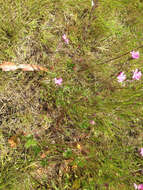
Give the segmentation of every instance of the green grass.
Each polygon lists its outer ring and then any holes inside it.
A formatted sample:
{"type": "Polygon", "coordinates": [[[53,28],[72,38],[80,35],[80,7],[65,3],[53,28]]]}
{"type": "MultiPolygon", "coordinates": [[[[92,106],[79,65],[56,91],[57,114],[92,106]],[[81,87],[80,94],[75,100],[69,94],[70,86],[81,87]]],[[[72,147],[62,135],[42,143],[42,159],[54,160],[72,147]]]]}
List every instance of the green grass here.
{"type": "Polygon", "coordinates": [[[98,2],[97,7],[91,7],[91,1],[81,0],[15,0],[11,1],[0,0],[0,64],[4,61],[8,61],[20,64],[36,64],[48,68],[49,72],[32,72],[14,71],[6,72],[0,71],[0,189],[5,190],[43,190],[47,189],[52,190],[125,190],[134,189],[133,183],[139,184],[143,182],[143,177],[142,173],[143,165],[143,160],[138,150],[143,146],[143,86],[142,79],[138,81],[131,81],[132,71],[137,68],[143,72],[142,62],[143,54],[143,24],[142,20],[143,16],[143,2],[139,0],[102,0],[98,2]],[[117,82],[117,77],[120,71],[125,71],[128,80],[124,86],[117,82]],[[139,50],[140,54],[140,58],[136,60],[131,59],[130,51],[139,50]],[[54,77],[58,78],[62,77],[63,81],[62,86],[56,86],[54,82],[54,77]],[[70,40],[67,46],[62,39],[64,32],[70,40]],[[16,147],[10,147],[9,139],[16,143],[16,147]],[[95,121],[95,125],[90,124],[91,119],[95,121]]]}

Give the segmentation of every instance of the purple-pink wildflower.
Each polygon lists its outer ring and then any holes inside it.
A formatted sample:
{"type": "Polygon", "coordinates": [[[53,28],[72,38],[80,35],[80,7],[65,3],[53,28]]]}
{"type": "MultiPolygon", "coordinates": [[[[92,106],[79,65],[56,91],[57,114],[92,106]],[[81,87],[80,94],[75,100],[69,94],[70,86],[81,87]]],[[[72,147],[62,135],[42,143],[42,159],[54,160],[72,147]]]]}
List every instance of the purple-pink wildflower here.
{"type": "Polygon", "coordinates": [[[139,184],[138,186],[138,190],[143,190],[143,184],[139,184]]]}
{"type": "Polygon", "coordinates": [[[55,83],[55,84],[60,85],[62,84],[63,79],[61,78],[57,79],[57,78],[54,79],[55,83]]]}
{"type": "Polygon", "coordinates": [[[140,79],[142,75],[141,71],[137,71],[139,70],[137,69],[133,71],[133,74],[132,79],[137,80],[139,80],[140,79]]]}
{"type": "Polygon", "coordinates": [[[66,44],[69,44],[69,40],[66,35],[65,33],[62,37],[62,38],[66,44]]]}
{"type": "Polygon", "coordinates": [[[134,188],[137,190],[143,190],[143,184],[140,184],[138,185],[134,183],[134,188]]]}
{"type": "Polygon", "coordinates": [[[140,155],[143,156],[143,148],[141,148],[140,151],[140,155]]]}
{"type": "Polygon", "coordinates": [[[133,59],[138,59],[139,57],[139,51],[135,52],[136,51],[131,51],[133,52],[130,52],[133,59]]]}
{"type": "Polygon", "coordinates": [[[124,72],[122,72],[118,75],[117,80],[118,78],[118,82],[123,82],[126,78],[126,74],[125,76],[124,72]]]}
{"type": "Polygon", "coordinates": [[[90,123],[91,125],[95,125],[95,121],[93,120],[91,120],[90,123]]]}

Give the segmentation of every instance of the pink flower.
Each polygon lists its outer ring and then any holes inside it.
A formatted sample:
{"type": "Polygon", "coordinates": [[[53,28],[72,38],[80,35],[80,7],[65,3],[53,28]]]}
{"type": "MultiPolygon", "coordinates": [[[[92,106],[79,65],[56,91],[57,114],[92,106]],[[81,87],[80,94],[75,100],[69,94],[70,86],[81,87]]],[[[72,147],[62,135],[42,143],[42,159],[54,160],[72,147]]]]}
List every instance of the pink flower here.
{"type": "Polygon", "coordinates": [[[118,82],[123,82],[126,78],[126,74],[125,76],[124,72],[122,72],[118,75],[117,80],[118,78],[118,82]]]}
{"type": "Polygon", "coordinates": [[[137,190],[143,190],[143,184],[140,184],[138,185],[134,183],[134,188],[137,190]]]}
{"type": "Polygon", "coordinates": [[[138,52],[133,51],[131,52],[130,52],[133,59],[138,59],[139,57],[139,52],[137,51],[138,52]]]}
{"type": "Polygon", "coordinates": [[[139,184],[138,186],[138,190],[143,190],[143,184],[139,184]]]}
{"type": "Polygon", "coordinates": [[[66,42],[64,43],[69,44],[69,40],[66,35],[65,33],[62,37],[62,39],[66,42]]]}
{"type": "Polygon", "coordinates": [[[140,155],[143,156],[143,148],[141,148],[140,151],[140,155]]]}
{"type": "Polygon", "coordinates": [[[91,125],[94,125],[95,123],[94,119],[93,121],[92,119],[90,122],[91,125]]]}
{"type": "Polygon", "coordinates": [[[55,83],[55,84],[60,85],[62,84],[63,79],[61,78],[57,79],[57,78],[54,79],[55,83]]]}
{"type": "Polygon", "coordinates": [[[139,70],[137,68],[134,72],[133,70],[133,74],[132,78],[135,80],[139,80],[140,79],[142,75],[141,71],[137,71],[139,70]]]}

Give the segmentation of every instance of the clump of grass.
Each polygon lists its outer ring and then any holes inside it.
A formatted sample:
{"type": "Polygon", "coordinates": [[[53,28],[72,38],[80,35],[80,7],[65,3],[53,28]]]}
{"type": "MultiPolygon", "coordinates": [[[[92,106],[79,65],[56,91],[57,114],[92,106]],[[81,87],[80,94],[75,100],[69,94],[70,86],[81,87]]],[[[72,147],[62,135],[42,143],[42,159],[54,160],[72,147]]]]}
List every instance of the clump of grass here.
{"type": "Polygon", "coordinates": [[[142,100],[142,79],[138,81],[131,81],[132,71],[137,68],[142,71],[142,35],[143,29],[142,18],[143,14],[142,9],[142,3],[137,0],[116,1],[110,0],[108,2],[104,0],[98,2],[96,7],[92,8],[90,2],[78,0],[56,1],[45,0],[39,1],[11,1],[1,1],[0,16],[0,61],[9,61],[17,63],[37,64],[48,68],[49,72],[23,72],[19,71],[9,72],[4,72],[0,71],[0,126],[1,124],[0,137],[1,150],[0,159],[0,189],[57,189],[62,190],[75,189],[133,189],[133,183],[141,184],[143,180],[142,173],[142,160],[139,150],[142,146],[142,111],[143,107],[142,100]],[[118,73],[125,71],[128,81],[125,82],[125,86],[118,83],[117,79],[118,73]],[[140,59],[131,59],[130,51],[136,50],[139,46],[140,59]],[[54,78],[63,78],[62,85],[55,85],[54,78]],[[66,44],[62,38],[65,33],[70,43],[66,44]]]}

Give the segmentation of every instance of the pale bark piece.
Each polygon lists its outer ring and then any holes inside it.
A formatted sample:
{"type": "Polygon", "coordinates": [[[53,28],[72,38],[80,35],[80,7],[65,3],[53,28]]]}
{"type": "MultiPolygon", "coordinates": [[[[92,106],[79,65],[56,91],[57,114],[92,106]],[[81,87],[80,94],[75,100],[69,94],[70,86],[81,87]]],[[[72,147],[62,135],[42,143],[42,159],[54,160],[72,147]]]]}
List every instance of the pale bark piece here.
{"type": "Polygon", "coordinates": [[[4,63],[0,64],[0,69],[1,67],[2,71],[14,71],[18,69],[21,69],[23,71],[48,71],[48,69],[44,67],[32,64],[22,64],[18,65],[14,63],[8,62],[2,62],[4,63]]]}
{"type": "Polygon", "coordinates": [[[43,71],[48,71],[48,69],[47,68],[36,65],[30,64],[22,64],[17,67],[21,69],[24,71],[36,71],[34,70],[38,71],[42,70],[43,71]]]}
{"type": "Polygon", "coordinates": [[[3,62],[0,66],[0,67],[2,70],[3,71],[15,71],[17,69],[17,65],[15,63],[7,62],[3,62]]]}

